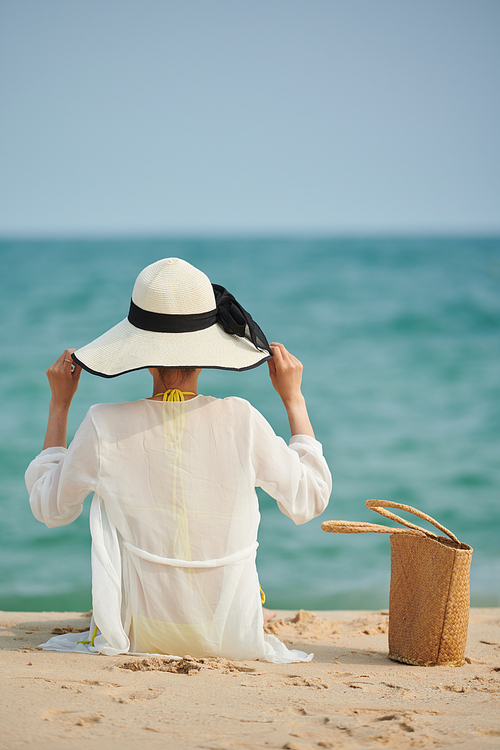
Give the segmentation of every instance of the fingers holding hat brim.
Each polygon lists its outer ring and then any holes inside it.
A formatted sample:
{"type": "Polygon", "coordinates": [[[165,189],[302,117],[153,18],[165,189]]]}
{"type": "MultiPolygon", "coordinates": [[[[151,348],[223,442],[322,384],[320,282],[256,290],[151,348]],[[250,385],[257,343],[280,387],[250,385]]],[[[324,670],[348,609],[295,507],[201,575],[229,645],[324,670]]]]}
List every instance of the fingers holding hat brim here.
{"type": "Polygon", "coordinates": [[[276,391],[285,402],[300,397],[301,391],[302,374],[303,368],[302,363],[281,344],[273,341],[270,346],[274,358],[268,362],[270,378],[276,391]]]}

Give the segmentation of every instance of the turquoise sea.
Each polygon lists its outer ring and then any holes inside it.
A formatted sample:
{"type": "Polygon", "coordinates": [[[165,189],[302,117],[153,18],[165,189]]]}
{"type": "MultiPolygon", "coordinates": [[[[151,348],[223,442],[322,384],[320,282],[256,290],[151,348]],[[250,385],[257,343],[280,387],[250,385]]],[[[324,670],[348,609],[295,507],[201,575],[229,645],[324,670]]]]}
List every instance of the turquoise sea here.
{"type": "MultiPolygon", "coordinates": [[[[304,362],[304,390],[314,427],[334,475],[334,488],[329,507],[321,517],[299,528],[280,513],[271,498],[261,494],[262,518],[258,558],[259,574],[271,608],[387,608],[390,571],[389,537],[385,535],[331,535],[320,530],[322,519],[380,520],[363,506],[366,498],[383,498],[413,505],[434,516],[474,548],[471,576],[472,604],[478,606],[500,606],[500,238],[445,238],[249,239],[155,239],[0,241],[1,329],[0,364],[0,610],[86,610],[91,607],[88,510],[71,526],[49,530],[31,517],[23,471],[42,446],[50,395],[44,372],[64,348],[84,345],[126,316],[134,279],[144,266],[163,257],[180,256],[202,269],[213,281],[227,287],[252,314],[271,340],[281,341],[304,362]]],[[[249,399],[283,437],[289,438],[285,412],[264,367],[242,373],[207,371],[200,380],[200,392],[216,396],[236,395],[249,399]]],[[[106,380],[84,373],[70,413],[69,433],[73,434],[92,402],[132,400],[150,395],[150,375],[144,371],[106,380]]]]}

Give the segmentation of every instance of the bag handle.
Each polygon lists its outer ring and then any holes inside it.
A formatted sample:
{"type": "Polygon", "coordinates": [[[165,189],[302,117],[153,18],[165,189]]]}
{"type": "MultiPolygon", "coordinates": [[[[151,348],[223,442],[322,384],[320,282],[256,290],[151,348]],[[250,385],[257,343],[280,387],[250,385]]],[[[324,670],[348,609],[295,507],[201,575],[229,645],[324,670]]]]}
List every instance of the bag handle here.
{"type": "Polygon", "coordinates": [[[393,534],[397,533],[418,535],[438,539],[438,535],[406,520],[393,513],[385,508],[394,508],[411,513],[434,525],[438,529],[447,534],[450,539],[458,544],[461,544],[455,535],[428,515],[410,506],[390,501],[372,499],[366,501],[365,506],[392,520],[400,523],[409,528],[397,528],[366,522],[344,521],[338,520],[326,521],[321,524],[322,530],[333,533],[365,533],[369,532],[393,534]]]}
{"type": "Polygon", "coordinates": [[[400,523],[415,531],[422,533],[432,538],[438,538],[438,535],[424,529],[410,522],[385,509],[387,508],[394,508],[411,513],[430,523],[443,532],[453,541],[460,544],[459,540],[452,532],[428,515],[419,510],[407,505],[390,501],[373,499],[365,501],[365,507],[369,508],[392,520],[400,523]]]}
{"type": "MultiPolygon", "coordinates": [[[[416,533],[404,528],[397,528],[366,522],[346,521],[336,520],[326,521],[321,523],[322,530],[333,533],[363,533],[367,532],[384,533],[390,534],[397,533],[411,535],[416,533]]],[[[425,535],[421,532],[416,532],[420,535],[425,535]]]]}

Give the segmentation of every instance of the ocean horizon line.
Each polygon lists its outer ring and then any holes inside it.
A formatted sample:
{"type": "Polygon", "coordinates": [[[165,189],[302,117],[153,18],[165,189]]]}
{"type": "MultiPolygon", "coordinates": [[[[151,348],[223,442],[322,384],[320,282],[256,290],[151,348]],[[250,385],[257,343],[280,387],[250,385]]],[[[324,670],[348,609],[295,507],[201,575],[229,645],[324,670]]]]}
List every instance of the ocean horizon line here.
{"type": "Polygon", "coordinates": [[[209,229],[196,231],[183,230],[153,231],[68,231],[8,232],[0,233],[0,243],[21,242],[72,242],[115,241],[119,242],[136,241],[236,241],[247,240],[264,241],[269,240],[276,241],[352,241],[365,240],[369,241],[454,240],[472,241],[477,240],[500,240],[500,227],[493,229],[462,230],[458,229],[421,229],[393,230],[389,229],[371,230],[297,230],[287,229],[265,230],[213,230],[209,229]]]}

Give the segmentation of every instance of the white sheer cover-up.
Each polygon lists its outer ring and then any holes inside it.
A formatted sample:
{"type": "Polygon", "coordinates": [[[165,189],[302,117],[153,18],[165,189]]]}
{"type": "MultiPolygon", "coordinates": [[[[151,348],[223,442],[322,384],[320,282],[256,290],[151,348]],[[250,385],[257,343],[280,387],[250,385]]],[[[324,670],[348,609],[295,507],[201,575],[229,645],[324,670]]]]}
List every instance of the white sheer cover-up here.
{"type": "Polygon", "coordinates": [[[277,638],[263,633],[263,618],[255,559],[260,515],[255,487],[261,487],[276,500],[281,511],[299,525],[315,517],[325,509],[331,492],[331,476],[319,442],[309,436],[293,435],[288,446],[274,432],[263,416],[244,399],[197,396],[189,401],[164,403],[145,399],[131,403],[93,405],[68,448],[59,447],[43,450],[31,463],[25,475],[33,515],[49,527],[68,525],[80,515],[85,497],[94,492],[91,509],[93,621],[90,634],[68,634],[51,638],[43,647],[49,650],[71,650],[115,655],[125,653],[207,656],[287,662],[309,660],[313,655],[288,650],[277,638]],[[76,642],[90,639],[95,621],[99,630],[94,645],[76,642]]]}

